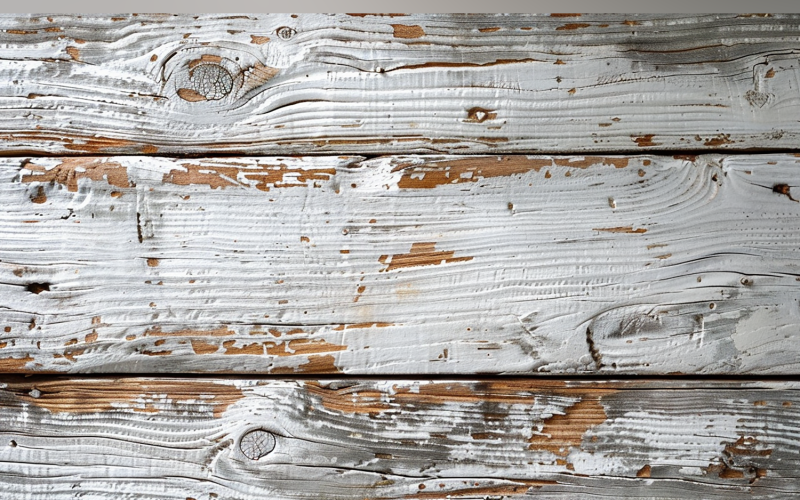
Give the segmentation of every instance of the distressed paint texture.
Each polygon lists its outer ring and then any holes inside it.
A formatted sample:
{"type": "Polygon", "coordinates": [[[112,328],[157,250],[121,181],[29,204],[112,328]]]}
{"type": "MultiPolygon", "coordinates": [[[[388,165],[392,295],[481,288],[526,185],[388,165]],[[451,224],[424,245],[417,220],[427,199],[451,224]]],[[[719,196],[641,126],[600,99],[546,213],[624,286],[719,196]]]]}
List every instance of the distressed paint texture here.
{"type": "Polygon", "coordinates": [[[291,499],[316,498],[361,500],[365,498],[469,499],[530,498],[649,498],[768,499],[791,498],[800,494],[800,424],[798,383],[789,382],[554,382],[501,379],[466,381],[410,381],[206,379],[94,378],[20,379],[9,377],[0,390],[0,483],[4,500],[58,500],[76,497],[158,499],[291,499]]]}
{"type": "Polygon", "coordinates": [[[800,182],[797,155],[748,153],[797,147],[800,15],[506,15],[500,14],[0,15],[0,21],[0,228],[0,374],[0,496],[2,500],[135,499],[170,500],[624,498],[784,499],[800,497],[800,384],[788,381],[689,380],[706,375],[800,374],[800,182]],[[663,380],[546,379],[572,375],[655,374],[663,380]],[[120,377],[40,375],[55,372],[116,374],[120,377]],[[476,377],[520,373],[528,379],[476,377]],[[434,378],[402,381],[395,374],[434,378]]]}
{"type": "Polygon", "coordinates": [[[800,309],[800,218],[798,157],[789,154],[681,157],[647,156],[451,156],[198,158],[114,157],[3,159],[0,163],[0,232],[0,367],[7,372],[181,372],[410,374],[429,373],[518,373],[785,374],[798,372],[800,309]]]}
{"type": "Polygon", "coordinates": [[[728,14],[696,15],[588,14],[570,17],[519,14],[443,15],[193,15],[49,16],[0,16],[0,78],[8,84],[0,88],[0,143],[5,154],[208,154],[212,152],[260,154],[448,152],[452,153],[549,152],[794,148],[800,138],[798,84],[800,69],[796,55],[800,18],[795,14],[760,16],[728,14]]]}

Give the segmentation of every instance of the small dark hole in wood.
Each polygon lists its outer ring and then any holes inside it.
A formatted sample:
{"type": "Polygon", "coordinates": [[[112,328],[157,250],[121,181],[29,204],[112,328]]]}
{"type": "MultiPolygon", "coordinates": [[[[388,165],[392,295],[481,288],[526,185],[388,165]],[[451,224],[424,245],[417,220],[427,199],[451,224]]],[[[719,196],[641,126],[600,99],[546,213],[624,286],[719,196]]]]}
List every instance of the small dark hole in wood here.
{"type": "Polygon", "coordinates": [[[12,447],[17,447],[17,442],[15,440],[11,440],[9,444],[12,447]]]}
{"type": "Polygon", "coordinates": [[[26,286],[27,291],[35,294],[39,294],[44,291],[50,291],[50,283],[31,283],[26,286]]]}
{"type": "Polygon", "coordinates": [[[773,186],[773,192],[778,193],[784,195],[786,195],[790,194],[790,187],[786,184],[777,184],[773,186]]]}

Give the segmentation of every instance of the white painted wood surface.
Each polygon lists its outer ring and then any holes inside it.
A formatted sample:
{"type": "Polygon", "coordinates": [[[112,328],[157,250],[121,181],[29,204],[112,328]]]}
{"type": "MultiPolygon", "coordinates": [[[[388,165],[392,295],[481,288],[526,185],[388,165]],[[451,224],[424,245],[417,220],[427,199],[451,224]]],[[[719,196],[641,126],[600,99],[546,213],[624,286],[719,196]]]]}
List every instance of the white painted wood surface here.
{"type": "Polygon", "coordinates": [[[418,153],[435,152],[466,153],[525,152],[574,153],[600,151],[796,148],[800,136],[799,58],[800,17],[796,15],[580,15],[555,17],[527,15],[179,15],[133,15],[111,16],[0,16],[0,95],[0,145],[5,154],[199,154],[418,153]]]}
{"type": "Polygon", "coordinates": [[[471,381],[294,381],[239,379],[66,378],[53,380],[6,379],[0,392],[0,485],[4,500],[153,499],[378,499],[624,498],[787,499],[800,496],[800,392],[796,382],[541,382],[513,380],[471,381]]]}
{"type": "Polygon", "coordinates": [[[625,498],[792,499],[800,497],[800,384],[784,380],[607,379],[614,374],[796,376],[800,371],[800,156],[775,152],[796,149],[800,135],[800,15],[718,15],[147,15],[0,15],[0,167],[0,373],[20,372],[0,378],[0,500],[133,499],[215,500],[286,499],[390,499],[625,498]],[[41,376],[47,372],[130,374],[124,378],[41,376]],[[560,381],[534,378],[571,374],[605,378],[560,381]],[[169,378],[191,372],[236,374],[228,377],[169,378]],[[371,375],[369,379],[331,379],[340,373],[371,375]],[[396,375],[429,376],[436,380],[397,380],[396,375]],[[253,378],[254,374],[279,374],[293,379],[253,378]],[[528,380],[492,376],[524,373],[528,380]]]}
{"type": "Polygon", "coordinates": [[[0,164],[0,367],[5,371],[176,373],[180,372],[418,374],[518,373],[785,374],[798,373],[800,312],[800,179],[796,155],[721,156],[501,157],[394,156],[365,160],[355,157],[173,159],[146,157],[1,159],[0,164]]]}

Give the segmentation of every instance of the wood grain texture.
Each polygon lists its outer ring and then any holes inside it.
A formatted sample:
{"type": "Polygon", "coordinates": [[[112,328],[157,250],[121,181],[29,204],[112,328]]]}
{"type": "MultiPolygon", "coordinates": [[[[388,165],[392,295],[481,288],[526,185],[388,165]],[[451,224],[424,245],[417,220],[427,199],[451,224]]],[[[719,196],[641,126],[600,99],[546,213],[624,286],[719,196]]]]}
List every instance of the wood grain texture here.
{"type": "Polygon", "coordinates": [[[417,374],[426,373],[509,373],[794,374],[799,373],[800,281],[800,179],[796,155],[699,156],[695,157],[395,156],[365,160],[353,157],[171,159],[147,157],[115,157],[2,159],[0,168],[0,324],[0,369],[5,372],[181,372],[417,374]]]}
{"type": "Polygon", "coordinates": [[[800,494],[800,386],[793,382],[553,382],[510,380],[474,381],[287,381],[144,378],[108,379],[11,379],[0,389],[0,485],[4,500],[118,499],[233,500],[325,498],[330,499],[400,499],[623,498],[790,499],[800,494]]]}
{"type": "Polygon", "coordinates": [[[4,154],[210,154],[407,153],[583,152],[600,151],[795,148],[800,138],[799,47],[800,19],[797,15],[581,15],[552,17],[537,15],[178,15],[133,15],[111,16],[0,16],[0,79],[11,83],[0,88],[0,147],[4,154]]]}

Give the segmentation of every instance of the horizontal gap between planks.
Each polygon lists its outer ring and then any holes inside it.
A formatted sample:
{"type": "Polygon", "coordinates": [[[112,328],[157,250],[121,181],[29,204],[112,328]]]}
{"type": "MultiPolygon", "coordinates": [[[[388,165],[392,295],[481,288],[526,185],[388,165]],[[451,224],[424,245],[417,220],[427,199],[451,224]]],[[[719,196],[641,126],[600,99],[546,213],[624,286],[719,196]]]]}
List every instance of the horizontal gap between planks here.
{"type": "Polygon", "coordinates": [[[200,373],[184,372],[164,373],[115,372],[103,373],[59,373],[0,374],[0,382],[19,379],[32,380],[72,379],[79,378],[83,379],[150,378],[172,379],[257,380],[271,381],[288,380],[337,381],[345,380],[360,381],[392,381],[415,380],[448,381],[478,381],[482,380],[505,381],[553,382],[564,381],[613,383],[626,381],[651,382],[667,381],[708,383],[753,382],[800,382],[800,375],[765,375],[751,374],[729,375],[696,375],[690,374],[656,375],[649,374],[641,375],[630,374],[610,375],[589,374],[585,375],[569,375],[557,374],[547,375],[505,374],[501,375],[481,372],[452,374],[428,374],[424,373],[351,375],[346,373],[336,374],[288,374],[200,373]]]}
{"type": "Polygon", "coordinates": [[[506,156],[636,156],[646,155],[657,157],[669,157],[677,155],[694,156],[719,154],[731,156],[739,154],[760,155],[797,153],[798,148],[725,148],[657,150],[644,148],[643,149],[609,150],[602,149],[577,151],[571,150],[495,150],[488,152],[478,152],[462,153],[432,150],[421,152],[394,152],[390,151],[366,153],[341,151],[306,152],[283,154],[273,151],[263,153],[238,153],[209,151],[197,153],[173,154],[144,154],[116,153],[68,154],[12,151],[8,152],[0,150],[0,157],[21,159],[39,157],[43,158],[120,157],[155,157],[169,159],[213,158],[272,157],[319,157],[342,156],[361,157],[367,160],[383,157],[445,155],[453,157],[463,156],[468,157],[485,156],[489,157],[501,155],[506,156]]]}

